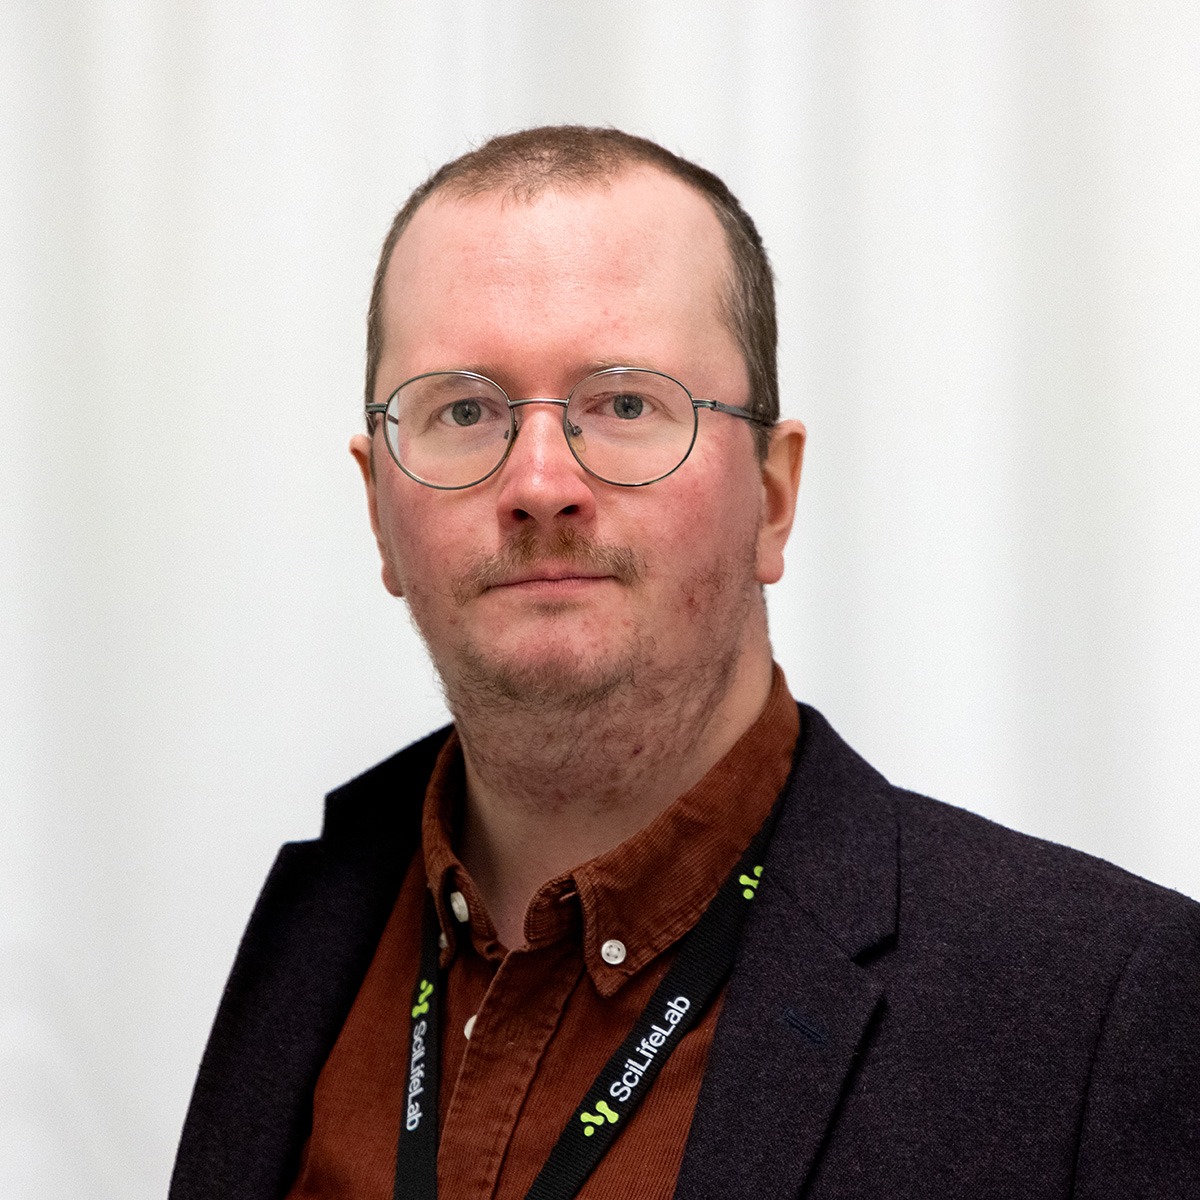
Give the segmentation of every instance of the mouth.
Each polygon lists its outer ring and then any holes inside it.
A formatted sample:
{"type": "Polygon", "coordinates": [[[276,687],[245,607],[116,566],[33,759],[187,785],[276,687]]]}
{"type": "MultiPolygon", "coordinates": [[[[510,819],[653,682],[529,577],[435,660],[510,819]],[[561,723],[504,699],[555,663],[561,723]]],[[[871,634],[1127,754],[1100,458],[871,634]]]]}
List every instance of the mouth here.
{"type": "Polygon", "coordinates": [[[593,571],[564,564],[526,568],[496,581],[490,584],[487,590],[492,590],[528,586],[567,587],[591,583],[614,578],[609,572],[593,571]]]}

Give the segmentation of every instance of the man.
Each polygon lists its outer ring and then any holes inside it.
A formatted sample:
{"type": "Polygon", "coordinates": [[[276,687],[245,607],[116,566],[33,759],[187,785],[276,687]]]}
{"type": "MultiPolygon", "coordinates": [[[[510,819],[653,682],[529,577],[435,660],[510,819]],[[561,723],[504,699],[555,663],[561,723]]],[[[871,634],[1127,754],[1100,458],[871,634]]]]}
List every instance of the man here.
{"type": "Polygon", "coordinates": [[[814,710],[793,704],[771,656],[762,587],[779,579],[799,481],[804,428],[778,419],[771,273],[752,223],[718,179],[650,143],[610,130],[551,128],[502,137],[442,169],[408,201],[384,246],[370,311],[366,435],[353,439],[388,590],[406,600],[443,682],[454,724],[330,794],[321,840],[284,848],[248,928],[201,1069],[173,1180],[172,1197],[649,1197],[1200,1197],[1200,909],[1112,867],[893,788],[844,745],[814,710]]]}

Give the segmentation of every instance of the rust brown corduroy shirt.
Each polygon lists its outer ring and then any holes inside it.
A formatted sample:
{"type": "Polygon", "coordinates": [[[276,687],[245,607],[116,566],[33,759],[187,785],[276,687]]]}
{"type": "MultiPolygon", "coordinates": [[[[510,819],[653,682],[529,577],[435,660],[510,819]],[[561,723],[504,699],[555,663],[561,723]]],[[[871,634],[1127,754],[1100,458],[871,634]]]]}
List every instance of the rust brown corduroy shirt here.
{"type": "MultiPolygon", "coordinates": [[[[768,814],[788,775],[799,728],[798,711],[777,666],[768,703],[753,726],[703,779],[640,832],[612,850],[538,889],[525,918],[527,946],[510,952],[500,944],[474,884],[454,852],[454,827],[464,802],[463,756],[454,735],[444,747],[428,786],[423,816],[423,855],[415,856],[359,993],[314,1091],[312,1129],[289,1200],[391,1200],[407,1060],[411,998],[417,976],[425,890],[432,885],[446,943],[439,1126],[438,1195],[446,1200],[518,1200],[525,1196],[578,1103],[645,1006],[675,956],[677,941],[695,924],[768,814]],[[621,942],[626,956],[617,966],[605,961],[600,948],[610,940],[621,942]]],[[[722,998],[718,996],[693,1029],[681,1040],[628,1125],[578,1193],[587,1200],[667,1200],[674,1188],[722,998]]]]}

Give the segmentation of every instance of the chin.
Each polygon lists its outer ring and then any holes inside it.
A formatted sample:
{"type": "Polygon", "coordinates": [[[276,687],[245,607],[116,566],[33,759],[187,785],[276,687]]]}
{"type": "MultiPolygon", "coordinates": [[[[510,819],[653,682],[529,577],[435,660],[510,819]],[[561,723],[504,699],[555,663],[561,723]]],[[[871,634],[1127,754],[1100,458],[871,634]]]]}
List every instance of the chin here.
{"type": "Polygon", "coordinates": [[[627,653],[601,661],[586,661],[574,647],[553,648],[542,645],[529,654],[498,656],[471,649],[463,654],[454,673],[456,687],[447,686],[452,702],[466,701],[469,706],[498,701],[528,709],[559,712],[564,710],[583,712],[612,700],[626,689],[635,686],[635,654],[627,653]]]}

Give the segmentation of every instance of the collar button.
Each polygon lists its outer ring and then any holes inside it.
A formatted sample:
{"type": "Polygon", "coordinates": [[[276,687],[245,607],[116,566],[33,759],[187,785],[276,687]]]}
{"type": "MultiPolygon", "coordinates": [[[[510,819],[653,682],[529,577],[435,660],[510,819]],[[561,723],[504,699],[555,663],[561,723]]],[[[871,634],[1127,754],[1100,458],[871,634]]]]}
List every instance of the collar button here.
{"type": "Polygon", "coordinates": [[[618,939],[608,939],[601,947],[601,955],[605,962],[613,967],[619,965],[625,960],[627,951],[625,945],[618,939]]]}
{"type": "Polygon", "coordinates": [[[460,891],[455,890],[449,893],[449,902],[451,910],[456,920],[460,923],[466,923],[469,919],[469,908],[466,899],[460,891]]]}

